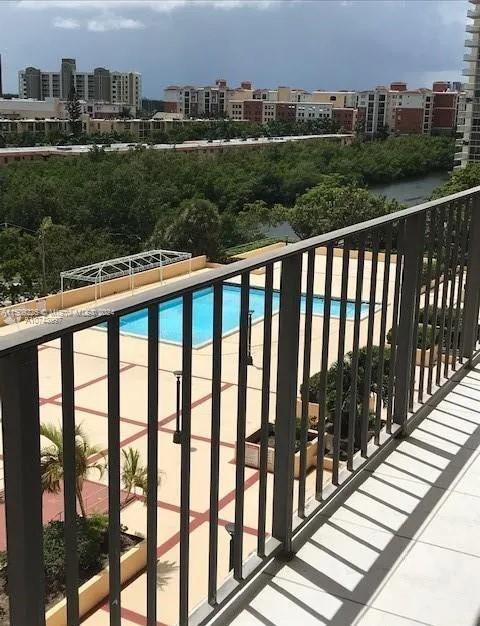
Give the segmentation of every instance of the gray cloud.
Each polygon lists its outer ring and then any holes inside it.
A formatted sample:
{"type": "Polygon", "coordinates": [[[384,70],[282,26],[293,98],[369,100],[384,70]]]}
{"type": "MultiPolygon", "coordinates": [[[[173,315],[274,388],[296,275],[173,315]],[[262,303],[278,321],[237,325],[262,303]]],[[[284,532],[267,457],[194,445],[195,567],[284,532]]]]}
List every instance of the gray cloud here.
{"type": "Polygon", "coordinates": [[[55,70],[62,56],[76,56],[78,66],[83,70],[99,65],[119,69],[130,69],[142,72],[145,96],[161,97],[164,86],[169,83],[209,83],[219,77],[225,77],[232,85],[249,78],[258,86],[286,84],[308,88],[366,88],[396,80],[407,80],[412,87],[428,84],[433,77],[455,79],[461,75],[467,7],[467,0],[393,0],[296,1],[194,0],[158,0],[71,0],[24,0],[20,2],[0,3],[0,48],[7,88],[16,89],[16,71],[30,64],[55,70]]]}

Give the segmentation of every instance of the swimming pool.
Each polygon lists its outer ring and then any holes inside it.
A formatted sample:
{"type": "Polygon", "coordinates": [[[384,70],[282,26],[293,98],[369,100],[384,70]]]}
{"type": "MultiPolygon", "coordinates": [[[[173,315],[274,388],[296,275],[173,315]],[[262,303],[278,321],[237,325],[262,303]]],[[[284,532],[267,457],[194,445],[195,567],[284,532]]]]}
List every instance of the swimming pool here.
{"type": "MultiPolygon", "coordinates": [[[[198,348],[212,341],[213,335],[213,286],[194,293],[193,298],[193,320],[192,339],[193,347],[198,348]]],[[[182,343],[182,298],[177,298],[160,305],[159,316],[159,334],[162,341],[173,343],[182,343]]],[[[241,290],[239,285],[228,283],[223,285],[223,301],[222,334],[227,335],[239,329],[240,298],[241,290]]],[[[146,338],[148,333],[147,309],[120,317],[120,331],[125,334],[146,338]]],[[[259,321],[264,315],[265,290],[261,288],[251,287],[249,291],[249,309],[253,311],[252,318],[253,322],[259,321]]],[[[324,297],[314,296],[313,301],[313,314],[320,316],[324,314],[324,297]]],[[[339,317],[341,299],[332,299],[331,306],[331,317],[339,317]]],[[[279,308],[280,295],[279,291],[273,291],[272,313],[278,312],[279,308]]],[[[347,301],[347,319],[354,319],[355,305],[354,301],[347,301]]],[[[368,314],[368,303],[363,302],[361,306],[361,318],[368,314]]],[[[301,304],[301,311],[305,312],[306,299],[303,294],[301,304]]]]}

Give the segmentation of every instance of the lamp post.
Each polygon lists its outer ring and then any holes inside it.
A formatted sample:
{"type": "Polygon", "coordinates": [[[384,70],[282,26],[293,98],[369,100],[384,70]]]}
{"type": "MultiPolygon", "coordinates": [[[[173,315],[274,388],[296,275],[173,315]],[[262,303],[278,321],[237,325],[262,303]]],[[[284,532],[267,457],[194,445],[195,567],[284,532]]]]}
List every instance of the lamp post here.
{"type": "Polygon", "coordinates": [[[178,370],[173,372],[173,374],[176,378],[176,426],[175,431],[173,435],[173,442],[176,444],[180,444],[182,440],[182,435],[180,427],[180,412],[181,390],[181,385],[182,371],[178,370]]]}
{"type": "Polygon", "coordinates": [[[225,525],[225,528],[230,537],[229,554],[229,572],[234,568],[234,547],[235,527],[235,523],[229,523],[225,525]]]}
{"type": "Polygon", "coordinates": [[[253,366],[253,360],[251,348],[252,348],[252,321],[254,310],[249,310],[248,313],[248,348],[247,365],[251,366],[252,364],[253,366]]]}

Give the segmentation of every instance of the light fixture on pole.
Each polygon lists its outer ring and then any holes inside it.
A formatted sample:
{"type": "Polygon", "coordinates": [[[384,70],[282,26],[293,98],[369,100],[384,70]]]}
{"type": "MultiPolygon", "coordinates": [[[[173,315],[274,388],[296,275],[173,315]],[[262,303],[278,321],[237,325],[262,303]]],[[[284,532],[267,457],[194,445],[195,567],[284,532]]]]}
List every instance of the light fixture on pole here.
{"type": "Polygon", "coordinates": [[[254,311],[255,310],[249,310],[248,313],[248,346],[247,365],[250,365],[249,366],[253,365],[252,346],[252,322],[254,311]]]}
{"type": "Polygon", "coordinates": [[[230,537],[229,554],[229,572],[234,568],[234,551],[235,529],[235,523],[226,523],[225,528],[230,537]]]}
{"type": "Polygon", "coordinates": [[[180,426],[180,413],[181,391],[181,385],[182,371],[177,370],[172,373],[176,378],[176,426],[175,431],[173,435],[173,442],[176,444],[180,444],[182,440],[182,434],[180,426]]]}

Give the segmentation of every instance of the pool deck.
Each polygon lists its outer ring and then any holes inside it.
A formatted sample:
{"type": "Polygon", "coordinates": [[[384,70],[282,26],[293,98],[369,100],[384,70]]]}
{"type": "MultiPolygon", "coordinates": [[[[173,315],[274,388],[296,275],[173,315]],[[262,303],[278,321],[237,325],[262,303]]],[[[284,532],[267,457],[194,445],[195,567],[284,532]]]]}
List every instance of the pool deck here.
{"type": "MultiPolygon", "coordinates": [[[[172,625],[177,623],[179,586],[178,581],[180,501],[180,447],[172,442],[176,408],[175,370],[181,369],[181,347],[161,341],[159,352],[159,443],[158,464],[161,480],[158,490],[158,557],[165,573],[164,584],[158,587],[158,624],[172,625]]],[[[212,345],[193,350],[190,542],[190,601],[192,609],[205,598],[207,590],[209,507],[210,446],[212,345]]],[[[92,443],[107,449],[107,335],[97,330],[90,329],[76,333],[74,339],[75,361],[75,415],[77,423],[81,423],[92,443]]],[[[137,448],[145,464],[147,457],[147,340],[122,334],[120,349],[121,369],[120,380],[121,448],[137,448]]],[[[223,527],[234,519],[235,497],[235,462],[238,355],[238,332],[223,339],[222,371],[219,495],[219,526],[223,527]]],[[[41,399],[40,414],[41,422],[60,424],[61,418],[60,354],[58,340],[39,348],[40,395],[41,399]]],[[[246,426],[247,436],[259,428],[261,399],[263,324],[261,320],[252,327],[252,350],[254,365],[248,368],[247,417],[246,426]]],[[[245,471],[245,509],[244,558],[256,549],[258,506],[258,471],[247,467],[245,471]]],[[[146,623],[146,575],[142,574],[122,590],[122,624],[129,626],[146,623]]],[[[121,521],[133,532],[146,533],[146,509],[140,497],[121,510],[121,521]]],[[[274,421],[275,403],[278,315],[274,315],[272,326],[272,367],[270,393],[270,418],[274,421]]],[[[218,578],[220,583],[228,574],[229,536],[224,528],[219,528],[218,578]]],[[[314,316],[312,331],[312,374],[319,370],[322,338],[322,317],[314,316]]],[[[316,254],[314,294],[324,295],[325,255],[316,254]]],[[[100,626],[109,624],[108,606],[104,604],[84,621],[87,626],[100,626]]],[[[331,320],[329,363],[333,363],[337,358],[339,319],[331,320]]],[[[332,295],[340,297],[341,257],[334,257],[332,295]]],[[[355,297],[356,259],[350,259],[348,297],[355,297]]],[[[371,261],[365,260],[363,300],[369,299],[371,261]]],[[[267,533],[271,528],[272,476],[268,475],[267,533]]],[[[351,350],[353,341],[353,321],[346,321],[345,351],[351,350]]],[[[389,313],[393,296],[395,262],[391,266],[389,285],[389,313]]],[[[313,495],[315,472],[307,475],[307,498],[313,495]]],[[[377,294],[381,293],[383,282],[383,264],[380,260],[377,279],[377,294]]],[[[264,275],[251,274],[251,285],[264,287],[264,275]]],[[[361,321],[360,346],[366,343],[367,319],[361,321]]],[[[274,288],[280,288],[280,268],[276,266],[274,272],[274,288]]],[[[379,336],[380,314],[378,310],[375,315],[375,342],[379,336]]],[[[101,480],[93,474],[88,478],[102,486],[107,484],[107,474],[101,480]]],[[[105,307],[120,296],[113,296],[96,302],[105,307]]],[[[13,332],[25,322],[0,329],[2,333],[13,332]]],[[[303,321],[302,315],[299,364],[303,357],[303,321]]],[[[135,290],[147,293],[155,285],[135,290]]],[[[303,291],[306,285],[306,271],[303,271],[303,291]]],[[[302,372],[299,366],[298,381],[300,386],[302,372]]],[[[299,486],[295,480],[295,494],[299,486]]]]}

